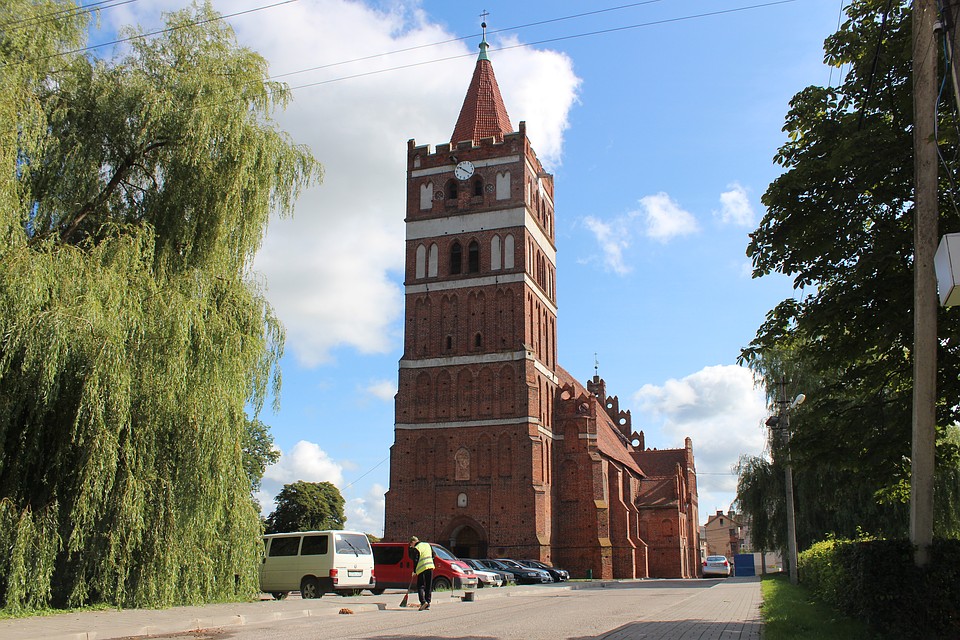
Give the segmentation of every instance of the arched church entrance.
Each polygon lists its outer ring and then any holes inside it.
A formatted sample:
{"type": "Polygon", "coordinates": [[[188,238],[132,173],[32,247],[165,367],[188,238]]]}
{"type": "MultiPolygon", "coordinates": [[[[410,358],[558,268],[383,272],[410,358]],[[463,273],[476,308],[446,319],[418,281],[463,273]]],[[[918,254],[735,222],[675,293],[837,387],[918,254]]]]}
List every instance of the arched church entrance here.
{"type": "Polygon", "coordinates": [[[488,540],[482,527],[474,522],[462,522],[453,526],[449,538],[449,548],[457,557],[468,558],[488,558],[488,540]]]}

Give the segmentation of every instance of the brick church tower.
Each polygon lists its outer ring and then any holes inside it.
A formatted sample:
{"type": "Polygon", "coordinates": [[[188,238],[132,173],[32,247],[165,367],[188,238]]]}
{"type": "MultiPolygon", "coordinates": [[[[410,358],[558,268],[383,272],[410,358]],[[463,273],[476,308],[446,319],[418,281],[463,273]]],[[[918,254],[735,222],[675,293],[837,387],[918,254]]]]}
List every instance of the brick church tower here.
{"type": "Polygon", "coordinates": [[[408,142],[405,297],[406,301],[405,346],[400,368],[390,486],[386,499],[385,538],[401,540],[412,534],[448,545],[464,556],[485,557],[492,540],[500,554],[536,558],[550,539],[551,416],[558,379],[556,373],[556,251],[554,241],[553,178],[545,173],[525,133],[524,122],[513,132],[484,42],[451,141],[435,149],[408,142]]]}
{"type": "Polygon", "coordinates": [[[531,558],[560,564],[581,578],[696,577],[699,567],[696,475],[690,438],[681,449],[645,449],[643,433],[632,430],[630,412],[621,410],[617,396],[606,396],[606,384],[598,375],[584,387],[557,363],[556,259],[553,176],[545,172],[527,138],[523,121],[514,133],[483,40],[477,63],[450,142],[432,149],[408,141],[407,178],[404,354],[400,362],[389,488],[385,506],[385,540],[402,541],[412,535],[446,545],[458,556],[531,558]]]}

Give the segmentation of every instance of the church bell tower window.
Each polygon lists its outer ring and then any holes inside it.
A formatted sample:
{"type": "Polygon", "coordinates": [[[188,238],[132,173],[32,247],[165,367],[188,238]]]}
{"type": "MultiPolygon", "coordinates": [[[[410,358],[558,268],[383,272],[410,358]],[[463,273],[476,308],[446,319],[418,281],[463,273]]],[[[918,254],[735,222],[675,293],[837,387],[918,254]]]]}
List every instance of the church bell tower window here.
{"type": "Polygon", "coordinates": [[[482,179],[478,178],[473,182],[473,195],[482,197],[483,193],[483,183],[482,179]]]}
{"type": "Polygon", "coordinates": [[[454,242],[450,251],[450,275],[459,275],[462,271],[462,248],[459,242],[454,242]]]}
{"type": "Polygon", "coordinates": [[[480,254],[479,243],[476,241],[472,241],[468,246],[468,273],[477,273],[480,269],[480,254]]]}

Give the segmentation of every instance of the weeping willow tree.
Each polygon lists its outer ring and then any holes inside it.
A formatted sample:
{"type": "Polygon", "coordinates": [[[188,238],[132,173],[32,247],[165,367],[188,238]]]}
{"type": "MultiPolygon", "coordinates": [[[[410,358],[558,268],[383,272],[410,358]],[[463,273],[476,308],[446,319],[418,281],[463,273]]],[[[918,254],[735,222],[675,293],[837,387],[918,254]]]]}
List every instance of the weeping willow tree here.
{"type": "Polygon", "coordinates": [[[270,115],[290,98],[285,86],[268,81],[266,60],[238,45],[230,28],[206,4],[166,16],[168,29],[160,38],[133,38],[124,57],[108,63],[77,52],[84,44],[87,22],[72,3],[55,0],[8,0],[0,5],[0,375],[0,599],[7,611],[106,602],[122,606],[158,606],[248,597],[256,592],[260,525],[243,459],[247,409],[256,414],[271,391],[277,391],[283,332],[250,269],[272,211],[290,215],[298,192],[321,175],[311,154],[278,130],[270,115]]]}

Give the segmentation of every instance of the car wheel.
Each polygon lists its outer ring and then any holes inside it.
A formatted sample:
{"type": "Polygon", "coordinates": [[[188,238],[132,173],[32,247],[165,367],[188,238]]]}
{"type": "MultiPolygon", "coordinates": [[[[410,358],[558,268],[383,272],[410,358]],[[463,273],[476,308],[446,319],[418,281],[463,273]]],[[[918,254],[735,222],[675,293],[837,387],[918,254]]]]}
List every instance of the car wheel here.
{"type": "Polygon", "coordinates": [[[282,600],[286,598],[288,594],[288,592],[284,591],[280,592],[271,592],[271,596],[276,600],[282,600]]]}
{"type": "Polygon", "coordinates": [[[370,590],[373,595],[377,595],[378,596],[383,594],[385,590],[386,589],[380,588],[376,588],[370,590]]]}
{"type": "Polygon", "coordinates": [[[445,590],[451,590],[451,582],[447,578],[441,577],[437,577],[433,582],[432,587],[434,591],[445,590]]]}
{"type": "Polygon", "coordinates": [[[337,594],[343,597],[356,596],[361,594],[362,589],[347,589],[345,590],[337,590],[337,594]]]}
{"type": "Polygon", "coordinates": [[[306,577],[302,579],[300,589],[302,599],[313,599],[322,597],[318,580],[313,577],[306,577]]]}

